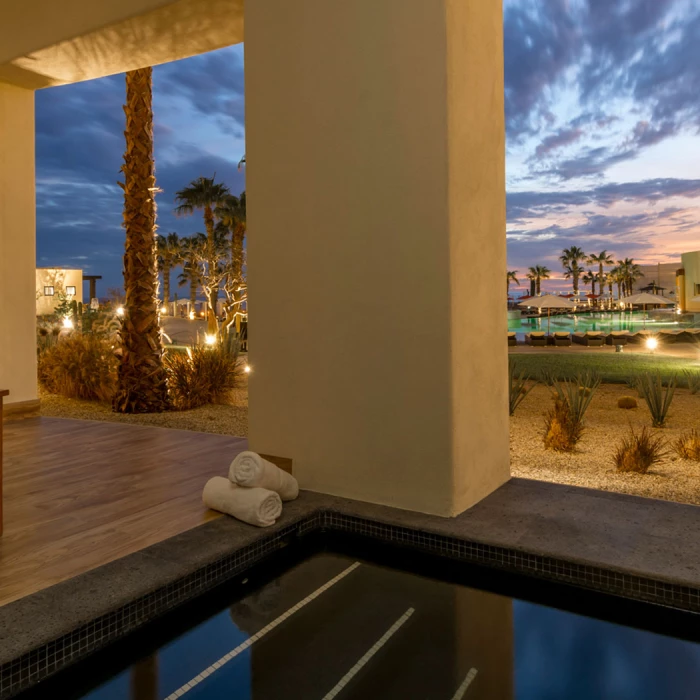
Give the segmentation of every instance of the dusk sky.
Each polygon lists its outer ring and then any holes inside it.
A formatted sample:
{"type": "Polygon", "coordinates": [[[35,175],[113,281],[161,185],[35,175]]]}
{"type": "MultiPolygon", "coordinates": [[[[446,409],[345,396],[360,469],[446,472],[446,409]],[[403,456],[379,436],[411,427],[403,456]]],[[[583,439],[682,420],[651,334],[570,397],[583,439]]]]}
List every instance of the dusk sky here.
{"type": "MultiPolygon", "coordinates": [[[[524,274],[529,265],[544,264],[561,275],[558,257],[562,248],[577,244],[587,252],[611,251],[617,257],[633,257],[639,263],[679,261],[681,251],[700,249],[700,4],[695,0],[504,0],[504,25],[507,143],[508,267],[524,274]]],[[[37,257],[39,266],[74,266],[105,277],[100,293],[103,297],[107,287],[120,286],[124,233],[121,227],[122,192],[117,186],[123,151],[124,76],[38,91],[36,101],[37,133],[37,257]]],[[[157,184],[163,191],[158,198],[158,231],[187,235],[202,229],[201,216],[179,219],[172,214],[174,192],[199,176],[218,176],[236,195],[245,188],[244,174],[235,167],[244,152],[243,46],[236,46],[153,69],[157,184]]],[[[553,281],[554,288],[569,284],[553,281]]]]}

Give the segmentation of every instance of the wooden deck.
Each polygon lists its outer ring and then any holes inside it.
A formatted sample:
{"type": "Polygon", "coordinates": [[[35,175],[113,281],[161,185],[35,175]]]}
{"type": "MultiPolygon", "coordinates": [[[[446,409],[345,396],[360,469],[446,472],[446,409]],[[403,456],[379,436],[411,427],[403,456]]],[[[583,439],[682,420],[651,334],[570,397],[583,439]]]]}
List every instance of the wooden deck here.
{"type": "Polygon", "coordinates": [[[0,606],[197,526],[216,515],[201,504],[201,491],[208,477],[226,474],[232,457],[247,447],[246,439],[209,434],[114,423],[47,418],[36,418],[5,423],[4,459],[5,533],[0,538],[0,606]]]}

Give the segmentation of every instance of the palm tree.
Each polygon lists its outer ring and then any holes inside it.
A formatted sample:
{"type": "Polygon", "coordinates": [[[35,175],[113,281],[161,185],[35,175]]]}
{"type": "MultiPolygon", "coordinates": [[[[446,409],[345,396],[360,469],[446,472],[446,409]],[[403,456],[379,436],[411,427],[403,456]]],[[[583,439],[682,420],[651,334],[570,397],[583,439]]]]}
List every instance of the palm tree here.
{"type": "Polygon", "coordinates": [[[529,279],[534,280],[534,294],[539,295],[541,291],[541,281],[544,279],[549,279],[551,271],[545,266],[535,265],[537,266],[530,267],[527,275],[529,279]]]}
{"type": "Polygon", "coordinates": [[[113,399],[113,411],[125,413],[160,412],[168,407],[165,369],[162,362],[163,351],[158,316],[158,282],[156,250],[155,170],[153,152],[152,70],[148,67],[126,73],[126,104],[124,108],[126,119],[126,148],[122,170],[125,183],[120,183],[124,193],[123,225],[126,231],[124,262],[125,312],[121,326],[117,391],[113,399]]]}
{"type": "Polygon", "coordinates": [[[545,279],[549,279],[551,273],[550,269],[545,266],[535,265],[535,270],[537,274],[536,283],[536,292],[539,296],[541,289],[541,281],[545,279]]]}
{"type": "Polygon", "coordinates": [[[583,273],[582,280],[584,284],[591,284],[591,294],[595,296],[595,287],[597,279],[597,275],[591,270],[588,270],[583,273]]]}
{"type": "Polygon", "coordinates": [[[201,233],[197,233],[190,237],[181,239],[181,251],[182,271],[178,277],[178,286],[183,286],[189,283],[189,296],[192,307],[196,304],[197,293],[198,289],[202,282],[202,273],[199,265],[199,261],[202,252],[206,249],[207,237],[201,233]]]}
{"type": "Polygon", "coordinates": [[[626,297],[633,293],[633,286],[635,282],[644,276],[639,265],[635,263],[633,259],[629,258],[625,258],[624,260],[617,260],[618,271],[622,278],[622,289],[626,297]]]}
{"type": "Polygon", "coordinates": [[[599,290],[602,295],[605,277],[604,272],[604,266],[613,264],[614,261],[611,255],[604,250],[597,255],[593,254],[588,256],[588,264],[597,264],[599,268],[598,272],[599,290]]]}
{"type": "Polygon", "coordinates": [[[240,308],[245,292],[243,286],[244,242],[247,231],[246,200],[246,194],[244,190],[239,197],[228,195],[222,204],[215,209],[215,214],[230,233],[231,239],[230,285],[233,303],[227,311],[226,325],[227,329],[235,320],[236,331],[240,333],[240,308]]]}
{"type": "Polygon", "coordinates": [[[578,294],[579,286],[579,278],[583,270],[579,264],[588,258],[582,249],[573,245],[572,247],[563,250],[559,259],[564,267],[565,273],[565,277],[573,279],[573,290],[574,294],[578,294]]]}
{"type": "Polygon", "coordinates": [[[535,296],[536,292],[536,285],[537,275],[534,267],[530,267],[526,273],[526,277],[530,282],[530,296],[535,296]]]}
{"type": "MultiPolygon", "coordinates": [[[[215,228],[214,209],[224,203],[226,198],[230,193],[227,187],[221,183],[215,183],[215,175],[211,178],[200,177],[191,182],[189,186],[176,193],[176,201],[180,204],[174,209],[177,216],[193,214],[195,210],[202,210],[207,237],[208,253],[208,264],[212,269],[216,266],[215,257],[215,228]]],[[[208,300],[209,311],[208,316],[208,333],[216,333],[218,329],[216,317],[216,303],[218,296],[218,288],[211,288],[208,300]]]]}
{"type": "Polygon", "coordinates": [[[620,299],[624,296],[623,291],[623,287],[624,277],[619,267],[614,267],[608,274],[609,285],[612,293],[612,288],[613,282],[617,287],[618,299],[620,299]]]}
{"type": "Polygon", "coordinates": [[[170,301],[171,277],[171,269],[180,262],[180,257],[181,251],[180,240],[177,233],[169,233],[167,236],[157,235],[158,263],[160,270],[163,274],[163,282],[164,290],[163,299],[166,304],[170,301]]]}
{"type": "Polygon", "coordinates": [[[519,285],[519,281],[517,277],[518,271],[514,270],[515,271],[507,271],[507,296],[509,293],[510,283],[513,282],[517,285],[519,285]]]}

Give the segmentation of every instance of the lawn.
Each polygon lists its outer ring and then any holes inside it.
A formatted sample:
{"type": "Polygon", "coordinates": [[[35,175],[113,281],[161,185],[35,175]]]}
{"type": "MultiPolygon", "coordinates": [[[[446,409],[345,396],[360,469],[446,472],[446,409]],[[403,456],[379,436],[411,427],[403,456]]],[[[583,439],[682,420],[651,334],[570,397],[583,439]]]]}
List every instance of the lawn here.
{"type": "Polygon", "coordinates": [[[646,372],[660,372],[666,379],[677,374],[679,385],[685,386],[684,370],[691,369],[700,372],[699,362],[682,358],[657,355],[649,355],[617,353],[612,354],[556,353],[548,353],[526,354],[511,355],[518,372],[523,371],[532,377],[537,377],[543,369],[561,377],[568,377],[588,370],[598,372],[605,383],[624,383],[634,374],[646,372]]]}

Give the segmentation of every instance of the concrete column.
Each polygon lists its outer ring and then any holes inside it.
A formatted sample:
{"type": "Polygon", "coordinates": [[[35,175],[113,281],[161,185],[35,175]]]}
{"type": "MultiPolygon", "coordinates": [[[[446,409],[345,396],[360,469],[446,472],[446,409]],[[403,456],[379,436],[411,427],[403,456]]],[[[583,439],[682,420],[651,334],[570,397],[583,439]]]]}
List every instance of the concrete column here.
{"type": "Polygon", "coordinates": [[[11,412],[15,404],[35,403],[37,399],[36,360],[35,215],[34,95],[33,91],[0,83],[0,389],[10,389],[7,405],[11,412]]]}
{"type": "Polygon", "coordinates": [[[508,449],[506,303],[502,277],[506,268],[502,20],[501,0],[271,0],[247,4],[245,16],[250,328],[250,448],[292,459],[303,488],[442,515],[455,515],[479,501],[509,478],[508,449]]]}

